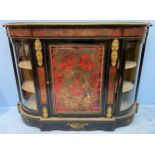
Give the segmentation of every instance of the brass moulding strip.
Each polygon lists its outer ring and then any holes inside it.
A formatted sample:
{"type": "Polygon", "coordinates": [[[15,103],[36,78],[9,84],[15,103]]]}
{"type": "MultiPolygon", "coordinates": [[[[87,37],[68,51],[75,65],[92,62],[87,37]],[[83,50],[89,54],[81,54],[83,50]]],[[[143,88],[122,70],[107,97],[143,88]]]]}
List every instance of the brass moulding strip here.
{"type": "Polygon", "coordinates": [[[126,118],[134,114],[135,112],[136,105],[134,105],[133,111],[132,111],[128,114],[123,116],[117,117],[108,118],[106,117],[96,117],[92,118],[88,117],[87,119],[87,117],[83,118],[79,118],[71,117],[73,118],[69,117],[71,118],[67,117],[62,117],[64,118],[60,117],[52,117],[44,118],[40,116],[36,116],[29,114],[24,111],[23,112],[22,106],[19,102],[18,109],[19,107],[19,112],[24,115],[28,117],[35,118],[35,119],[39,119],[41,121],[114,121],[120,119],[126,118]]]}
{"type": "Polygon", "coordinates": [[[134,113],[136,113],[136,104],[134,102],[133,110],[129,113],[127,115],[116,117],[117,120],[120,119],[128,117],[134,113]]]}
{"type": "Polygon", "coordinates": [[[18,105],[18,109],[19,113],[20,113],[28,117],[34,118],[37,119],[41,119],[41,116],[37,116],[29,114],[24,111],[22,107],[22,103],[20,102],[16,105],[18,105]]]}
{"type": "Polygon", "coordinates": [[[62,118],[58,117],[50,117],[46,119],[45,118],[41,118],[41,121],[115,121],[115,119],[113,116],[112,118],[100,117],[88,118],[90,117],[86,118],[88,117],[82,118],[78,118],[72,117],[68,118],[70,117],[60,117],[62,118]]]}
{"type": "Polygon", "coordinates": [[[91,21],[93,22],[24,22],[8,23],[7,23],[2,26],[71,26],[73,25],[80,26],[87,25],[85,26],[98,25],[102,25],[105,26],[103,25],[107,26],[105,25],[110,26],[108,25],[117,26],[115,25],[122,26],[151,26],[151,23],[143,22],[95,22],[91,21]]]}

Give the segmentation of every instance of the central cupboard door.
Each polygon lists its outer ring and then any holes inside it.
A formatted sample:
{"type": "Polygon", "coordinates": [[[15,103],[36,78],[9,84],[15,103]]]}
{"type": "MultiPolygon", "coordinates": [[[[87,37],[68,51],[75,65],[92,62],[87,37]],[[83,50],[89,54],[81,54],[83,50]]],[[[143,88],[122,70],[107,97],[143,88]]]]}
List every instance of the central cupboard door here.
{"type": "Polygon", "coordinates": [[[51,89],[50,94],[52,102],[49,104],[52,104],[52,108],[53,114],[91,114],[89,115],[95,114],[99,114],[103,115],[106,101],[105,94],[105,73],[106,73],[105,69],[106,61],[105,63],[106,57],[106,44],[66,44],[62,44],[60,45],[49,45],[50,69],[51,89]]]}

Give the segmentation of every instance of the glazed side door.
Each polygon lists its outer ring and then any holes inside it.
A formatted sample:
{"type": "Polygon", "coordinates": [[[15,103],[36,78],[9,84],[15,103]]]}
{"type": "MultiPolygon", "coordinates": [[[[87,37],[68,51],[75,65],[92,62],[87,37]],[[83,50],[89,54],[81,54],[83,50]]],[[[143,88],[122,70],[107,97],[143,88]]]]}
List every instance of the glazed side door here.
{"type": "Polygon", "coordinates": [[[123,43],[122,48],[123,49],[121,53],[120,59],[120,67],[121,65],[119,72],[120,72],[119,76],[118,85],[117,104],[116,108],[117,114],[122,115],[129,112],[130,111],[134,108],[134,104],[136,101],[135,99],[137,91],[138,74],[140,65],[140,61],[142,48],[143,43],[141,38],[139,39],[123,39],[123,43]]]}
{"type": "Polygon", "coordinates": [[[31,114],[38,115],[40,115],[41,111],[41,109],[40,92],[41,88],[38,81],[38,76],[37,63],[35,53],[34,44],[32,40],[22,39],[12,39],[11,43],[10,41],[11,52],[14,65],[14,67],[16,78],[17,85],[19,97],[19,101],[21,104],[23,109],[27,112],[31,114]],[[12,41],[13,44],[11,44],[12,41]]]}

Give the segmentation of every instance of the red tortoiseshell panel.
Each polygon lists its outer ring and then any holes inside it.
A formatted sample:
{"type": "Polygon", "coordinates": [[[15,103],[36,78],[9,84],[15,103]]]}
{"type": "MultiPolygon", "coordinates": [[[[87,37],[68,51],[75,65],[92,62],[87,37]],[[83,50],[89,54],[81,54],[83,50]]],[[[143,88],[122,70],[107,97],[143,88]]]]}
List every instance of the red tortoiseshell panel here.
{"type": "Polygon", "coordinates": [[[110,67],[109,71],[109,75],[108,90],[108,98],[107,103],[109,104],[113,104],[114,102],[115,89],[115,85],[116,73],[116,67],[110,67]]]}
{"type": "Polygon", "coordinates": [[[104,47],[100,45],[91,45],[93,46],[86,45],[82,46],[78,45],[59,45],[61,46],[50,47],[51,59],[52,78],[53,94],[53,99],[54,109],[55,113],[100,113],[101,109],[101,94],[102,82],[104,54],[104,47]]]}
{"type": "Polygon", "coordinates": [[[45,72],[44,67],[40,67],[36,68],[38,69],[39,85],[40,89],[41,103],[43,104],[47,104],[47,94],[46,89],[45,76],[45,72]]]}
{"type": "Polygon", "coordinates": [[[9,28],[9,30],[10,36],[17,37],[23,37],[28,36],[32,36],[32,32],[30,28],[9,28]]]}
{"type": "Polygon", "coordinates": [[[126,28],[124,29],[123,30],[123,36],[139,36],[137,37],[142,36],[145,34],[145,28],[126,28]]]}
{"type": "Polygon", "coordinates": [[[121,36],[121,29],[117,28],[35,28],[33,31],[33,36],[39,37],[43,36],[58,37],[87,37],[92,36],[96,37],[107,36],[121,36]]]}

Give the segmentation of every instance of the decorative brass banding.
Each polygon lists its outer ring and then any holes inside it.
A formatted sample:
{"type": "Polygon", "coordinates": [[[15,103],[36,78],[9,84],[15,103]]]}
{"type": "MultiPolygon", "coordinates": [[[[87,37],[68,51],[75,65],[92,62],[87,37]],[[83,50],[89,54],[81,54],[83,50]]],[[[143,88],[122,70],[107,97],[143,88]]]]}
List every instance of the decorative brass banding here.
{"type": "Polygon", "coordinates": [[[41,41],[38,39],[37,40],[36,38],[35,43],[36,57],[38,65],[39,66],[41,67],[43,64],[43,60],[42,47],[41,41]]]}
{"type": "Polygon", "coordinates": [[[70,127],[75,129],[79,129],[83,128],[89,124],[85,123],[82,123],[76,122],[74,123],[67,123],[67,126],[71,126],[70,127]]]}
{"type": "Polygon", "coordinates": [[[124,26],[130,26],[128,25],[133,26],[151,26],[151,23],[145,22],[17,22],[13,23],[7,23],[2,26],[39,26],[37,25],[42,26],[56,26],[60,25],[61,26],[66,25],[64,26],[73,25],[108,25],[106,26],[112,25],[117,26],[115,25],[124,26]]]}
{"type": "Polygon", "coordinates": [[[48,117],[48,110],[46,106],[44,106],[43,109],[43,117],[46,118],[48,117]]]}
{"type": "Polygon", "coordinates": [[[111,59],[111,64],[114,68],[116,65],[116,64],[118,56],[119,43],[118,39],[114,39],[114,41],[112,42],[112,46],[111,50],[112,48],[111,59]]]}

